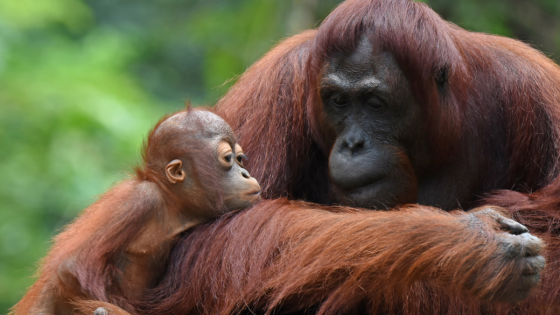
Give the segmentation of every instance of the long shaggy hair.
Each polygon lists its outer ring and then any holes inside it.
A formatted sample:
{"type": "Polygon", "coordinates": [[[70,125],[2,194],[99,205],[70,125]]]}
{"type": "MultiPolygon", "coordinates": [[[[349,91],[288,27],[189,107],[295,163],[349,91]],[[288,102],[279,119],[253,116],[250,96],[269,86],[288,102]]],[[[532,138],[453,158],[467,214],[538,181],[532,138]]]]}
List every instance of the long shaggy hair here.
{"type": "Polygon", "coordinates": [[[216,221],[198,227],[178,244],[170,260],[166,275],[160,285],[147,293],[145,301],[137,306],[147,314],[190,314],[289,313],[313,308],[318,314],[354,314],[360,310],[375,314],[380,311],[398,314],[403,310],[434,309],[428,296],[445,297],[436,309],[448,307],[459,311],[461,306],[449,293],[463,292],[466,301],[477,304],[475,297],[488,298],[512,276],[515,260],[503,265],[499,259],[500,245],[491,232],[465,233],[465,224],[456,215],[428,207],[401,208],[390,212],[375,212],[343,207],[326,207],[307,203],[278,199],[261,202],[252,208],[223,216],[216,221]],[[435,285],[428,286],[423,281],[428,279],[435,285]],[[411,292],[405,291],[401,288],[410,288],[411,292]]]}
{"type": "MultiPolygon", "coordinates": [[[[477,314],[482,313],[539,313],[556,312],[560,307],[560,241],[557,236],[560,231],[560,183],[559,174],[560,108],[560,68],[542,53],[519,41],[497,36],[468,32],[442,19],[425,4],[407,0],[347,0],[329,15],[317,30],[306,32],[286,40],[248,70],[234,87],[218,104],[217,111],[231,124],[252,160],[247,167],[263,185],[267,197],[283,196],[326,204],[330,204],[327,162],[332,136],[322,122],[322,110],[317,84],[326,63],[333,52],[351,52],[362,36],[368,36],[371,42],[392,54],[409,81],[426,121],[423,130],[417,130],[430,138],[433,171],[441,170],[443,165],[460,171],[463,177],[449,176],[444,181],[450,188],[435,192],[432,200],[425,200],[427,204],[438,204],[437,200],[456,201],[458,192],[467,196],[461,205],[467,208],[485,204],[502,206],[514,217],[547,242],[547,266],[539,292],[521,305],[494,309],[466,301],[452,303],[436,294],[429,294],[415,286],[408,289],[411,305],[423,305],[424,308],[404,308],[403,313],[477,314]]],[[[399,307],[387,302],[386,308],[397,311],[399,307]]]]}

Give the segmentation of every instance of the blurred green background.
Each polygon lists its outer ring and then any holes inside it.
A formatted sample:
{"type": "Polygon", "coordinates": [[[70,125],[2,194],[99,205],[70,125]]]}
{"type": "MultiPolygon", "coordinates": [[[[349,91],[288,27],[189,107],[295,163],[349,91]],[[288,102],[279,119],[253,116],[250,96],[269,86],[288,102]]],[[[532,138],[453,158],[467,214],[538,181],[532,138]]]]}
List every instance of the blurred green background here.
{"type": "MultiPolygon", "coordinates": [[[[97,197],[126,175],[138,161],[142,140],[161,115],[183,108],[186,99],[197,105],[214,104],[242,72],[282,38],[315,26],[340,0],[170,0],[148,1],[126,0],[0,0],[0,313],[4,313],[20,299],[33,280],[32,276],[38,260],[47,252],[51,237],[97,197]]],[[[553,57],[560,56],[560,2],[556,0],[428,0],[429,4],[447,19],[467,29],[514,37],[530,43],[553,57]]]]}

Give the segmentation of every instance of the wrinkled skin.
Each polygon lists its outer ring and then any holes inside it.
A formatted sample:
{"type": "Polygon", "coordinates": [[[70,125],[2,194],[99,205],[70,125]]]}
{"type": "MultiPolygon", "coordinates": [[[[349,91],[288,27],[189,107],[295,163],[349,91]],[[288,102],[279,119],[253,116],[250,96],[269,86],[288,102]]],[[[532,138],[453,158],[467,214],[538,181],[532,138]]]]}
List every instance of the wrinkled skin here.
{"type": "Polygon", "coordinates": [[[506,260],[511,259],[517,263],[520,267],[520,272],[513,275],[498,291],[489,293],[484,299],[512,303],[526,299],[530,294],[532,289],[538,285],[541,278],[540,274],[546,265],[544,257],[540,255],[544,245],[542,241],[537,237],[529,233],[529,230],[521,224],[511,219],[504,217],[501,213],[505,212],[504,209],[498,208],[481,207],[471,210],[464,219],[473,229],[477,230],[484,229],[485,226],[490,225],[505,232],[497,234],[501,243],[502,252],[496,254],[501,255],[505,254],[506,260]]]}
{"type": "Polygon", "coordinates": [[[332,190],[338,202],[342,204],[359,207],[390,208],[398,204],[415,203],[419,194],[417,173],[424,168],[429,160],[429,154],[426,141],[417,130],[422,130],[422,118],[419,106],[415,101],[407,80],[397,64],[390,54],[375,49],[367,39],[363,38],[355,51],[349,54],[338,54],[332,57],[325,69],[320,84],[320,91],[327,122],[333,130],[336,137],[329,158],[329,172],[332,183],[332,190]]]}

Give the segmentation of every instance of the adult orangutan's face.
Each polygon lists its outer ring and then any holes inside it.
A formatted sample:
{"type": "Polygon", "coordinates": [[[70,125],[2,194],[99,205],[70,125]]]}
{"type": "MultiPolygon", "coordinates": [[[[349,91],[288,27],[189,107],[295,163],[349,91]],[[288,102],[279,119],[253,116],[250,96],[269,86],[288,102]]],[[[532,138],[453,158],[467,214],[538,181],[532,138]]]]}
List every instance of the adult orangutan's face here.
{"type": "Polygon", "coordinates": [[[389,208],[399,204],[417,202],[418,188],[416,169],[427,162],[427,151],[424,146],[425,141],[418,136],[421,125],[420,108],[414,99],[408,82],[391,54],[379,50],[364,36],[354,52],[335,54],[329,59],[320,81],[320,91],[324,112],[328,123],[335,133],[336,139],[329,155],[329,173],[335,198],[342,204],[362,207],[389,208]]]}

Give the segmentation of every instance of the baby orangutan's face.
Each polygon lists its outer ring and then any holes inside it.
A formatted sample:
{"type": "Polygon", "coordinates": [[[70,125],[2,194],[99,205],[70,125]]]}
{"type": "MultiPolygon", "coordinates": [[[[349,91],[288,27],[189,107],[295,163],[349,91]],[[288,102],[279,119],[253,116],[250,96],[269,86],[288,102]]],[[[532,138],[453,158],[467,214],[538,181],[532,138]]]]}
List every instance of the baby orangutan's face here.
{"type": "Polygon", "coordinates": [[[217,151],[217,155],[220,166],[225,173],[222,182],[224,203],[228,211],[245,208],[260,200],[260,193],[261,189],[255,178],[251,177],[248,171],[244,169],[243,162],[245,156],[240,145],[238,144],[231,145],[228,141],[223,140],[218,144],[217,151]]]}
{"type": "MultiPolygon", "coordinates": [[[[185,196],[192,200],[205,196],[210,201],[222,199],[226,211],[231,211],[248,207],[261,199],[260,194],[261,189],[255,178],[251,177],[243,165],[243,160],[246,158],[240,145],[236,143],[236,138],[230,126],[220,117],[210,112],[204,111],[194,111],[189,113],[179,113],[169,118],[166,125],[176,128],[174,137],[183,137],[189,141],[190,145],[185,146],[183,152],[168,164],[165,170],[168,181],[172,184],[180,183],[185,196]]],[[[202,215],[208,215],[203,208],[202,215]]],[[[215,214],[220,214],[222,210],[214,209],[220,211],[215,214]]]]}

